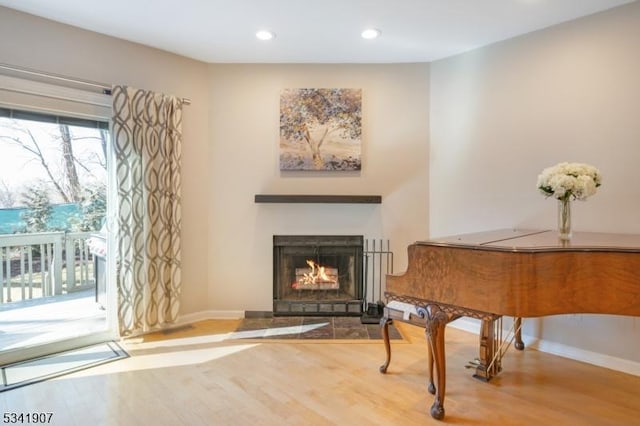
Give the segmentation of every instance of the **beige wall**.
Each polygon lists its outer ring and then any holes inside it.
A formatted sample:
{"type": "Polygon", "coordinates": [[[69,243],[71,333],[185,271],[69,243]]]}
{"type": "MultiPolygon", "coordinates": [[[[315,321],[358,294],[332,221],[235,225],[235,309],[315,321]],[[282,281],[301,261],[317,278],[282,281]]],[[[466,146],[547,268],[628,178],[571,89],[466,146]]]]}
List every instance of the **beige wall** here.
{"type": "Polygon", "coordinates": [[[186,107],[183,119],[184,142],[183,147],[183,284],[181,312],[186,313],[207,310],[208,281],[206,272],[209,244],[203,236],[207,234],[207,204],[202,201],[210,195],[206,188],[207,176],[210,170],[207,161],[209,148],[208,103],[208,76],[206,64],[140,45],[78,29],[0,7],[0,62],[73,77],[112,84],[124,84],[192,99],[191,106],[186,107]]]}
{"type": "MultiPolygon", "coordinates": [[[[587,201],[574,203],[574,225],[577,230],[640,233],[640,73],[640,3],[636,3],[503,42],[431,64],[430,232],[432,236],[510,227],[555,228],[556,205],[554,199],[546,199],[536,191],[536,178],[542,169],[561,161],[588,162],[600,168],[604,178],[599,192],[587,201]]],[[[606,316],[570,315],[527,321],[526,333],[550,341],[640,362],[640,324],[638,319],[606,316]]]]}
{"type": "Polygon", "coordinates": [[[379,65],[210,65],[211,180],[208,184],[210,257],[209,272],[212,281],[209,304],[212,310],[234,309],[268,311],[272,310],[272,236],[280,234],[350,234],[389,239],[396,256],[396,267],[401,270],[406,267],[406,245],[427,235],[428,211],[428,158],[429,64],[379,65]],[[331,87],[361,88],[363,95],[362,169],[360,173],[280,172],[278,161],[279,127],[279,98],[282,88],[331,87]],[[358,194],[383,196],[381,205],[254,204],[254,194],[358,194]]]}

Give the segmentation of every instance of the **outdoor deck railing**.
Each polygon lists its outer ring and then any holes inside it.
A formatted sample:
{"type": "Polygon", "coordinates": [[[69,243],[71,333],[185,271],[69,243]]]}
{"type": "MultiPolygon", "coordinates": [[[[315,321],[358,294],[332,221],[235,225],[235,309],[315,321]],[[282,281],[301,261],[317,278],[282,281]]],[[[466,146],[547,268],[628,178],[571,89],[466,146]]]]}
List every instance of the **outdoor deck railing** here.
{"type": "Polygon", "coordinates": [[[89,249],[87,239],[93,234],[89,232],[78,232],[72,233],[56,232],[0,235],[0,304],[35,299],[48,296],[59,295],[90,288],[95,286],[94,267],[93,255],[89,249]]]}

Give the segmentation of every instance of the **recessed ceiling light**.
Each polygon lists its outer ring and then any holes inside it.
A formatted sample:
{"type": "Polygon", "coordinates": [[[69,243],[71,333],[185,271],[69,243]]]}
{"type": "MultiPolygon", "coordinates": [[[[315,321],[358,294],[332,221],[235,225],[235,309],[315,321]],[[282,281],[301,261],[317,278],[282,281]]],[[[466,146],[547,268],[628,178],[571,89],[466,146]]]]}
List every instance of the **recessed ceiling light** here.
{"type": "Polygon", "coordinates": [[[362,38],[369,39],[374,39],[380,36],[381,35],[381,31],[377,29],[373,28],[369,29],[365,29],[361,34],[362,38]]]}
{"type": "Polygon", "coordinates": [[[272,32],[267,30],[261,30],[257,32],[256,33],[256,37],[260,40],[267,41],[272,39],[275,37],[275,33],[272,32]]]}

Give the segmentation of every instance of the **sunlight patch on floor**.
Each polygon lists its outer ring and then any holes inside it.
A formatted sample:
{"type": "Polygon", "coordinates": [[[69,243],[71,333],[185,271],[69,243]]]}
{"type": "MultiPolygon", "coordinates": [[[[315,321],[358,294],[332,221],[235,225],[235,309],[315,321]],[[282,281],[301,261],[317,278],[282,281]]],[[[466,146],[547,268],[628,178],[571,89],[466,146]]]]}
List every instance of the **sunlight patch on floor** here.
{"type": "Polygon", "coordinates": [[[255,330],[251,331],[234,331],[208,334],[199,336],[181,337],[172,339],[144,341],[145,337],[128,339],[122,342],[123,346],[129,353],[130,357],[115,363],[108,364],[71,374],[68,378],[74,378],[164,368],[201,364],[235,354],[260,345],[260,343],[232,344],[233,340],[240,339],[261,338],[265,336],[276,336],[302,333],[326,326],[327,322],[322,323],[255,330]],[[144,353],[162,348],[161,353],[144,353]],[[230,343],[223,346],[210,346],[226,342],[230,343]]]}
{"type": "Polygon", "coordinates": [[[279,336],[302,333],[326,326],[327,322],[296,326],[280,327],[265,329],[246,331],[234,331],[223,333],[163,340],[151,341],[143,341],[143,338],[135,339],[136,338],[124,342],[129,350],[145,350],[159,348],[181,347],[199,345],[203,345],[223,342],[228,340],[243,339],[279,336]]]}
{"type": "Polygon", "coordinates": [[[321,323],[292,326],[270,328],[257,330],[233,332],[230,337],[232,339],[260,338],[268,336],[270,337],[279,336],[292,335],[290,334],[296,335],[300,334],[329,325],[329,322],[323,322],[321,323]]]}
{"type": "Polygon", "coordinates": [[[259,345],[260,344],[242,344],[238,345],[197,349],[185,349],[184,347],[178,348],[174,351],[151,354],[136,354],[130,353],[130,358],[125,359],[88,370],[80,371],[66,377],[73,378],[84,377],[144,370],[175,367],[199,364],[204,363],[232,355],[259,345]]]}

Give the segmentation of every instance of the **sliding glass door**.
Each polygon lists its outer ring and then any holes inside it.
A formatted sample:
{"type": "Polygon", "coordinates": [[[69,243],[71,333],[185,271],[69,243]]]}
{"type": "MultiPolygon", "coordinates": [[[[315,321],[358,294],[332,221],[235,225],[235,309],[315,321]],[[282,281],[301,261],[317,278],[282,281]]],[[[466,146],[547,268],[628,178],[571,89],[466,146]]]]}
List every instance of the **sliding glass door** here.
{"type": "Polygon", "coordinates": [[[109,165],[110,146],[108,121],[104,118],[54,111],[31,110],[24,106],[18,108],[4,107],[0,96],[0,325],[0,365],[113,338],[113,308],[109,269],[110,263],[108,213],[109,165]]]}

